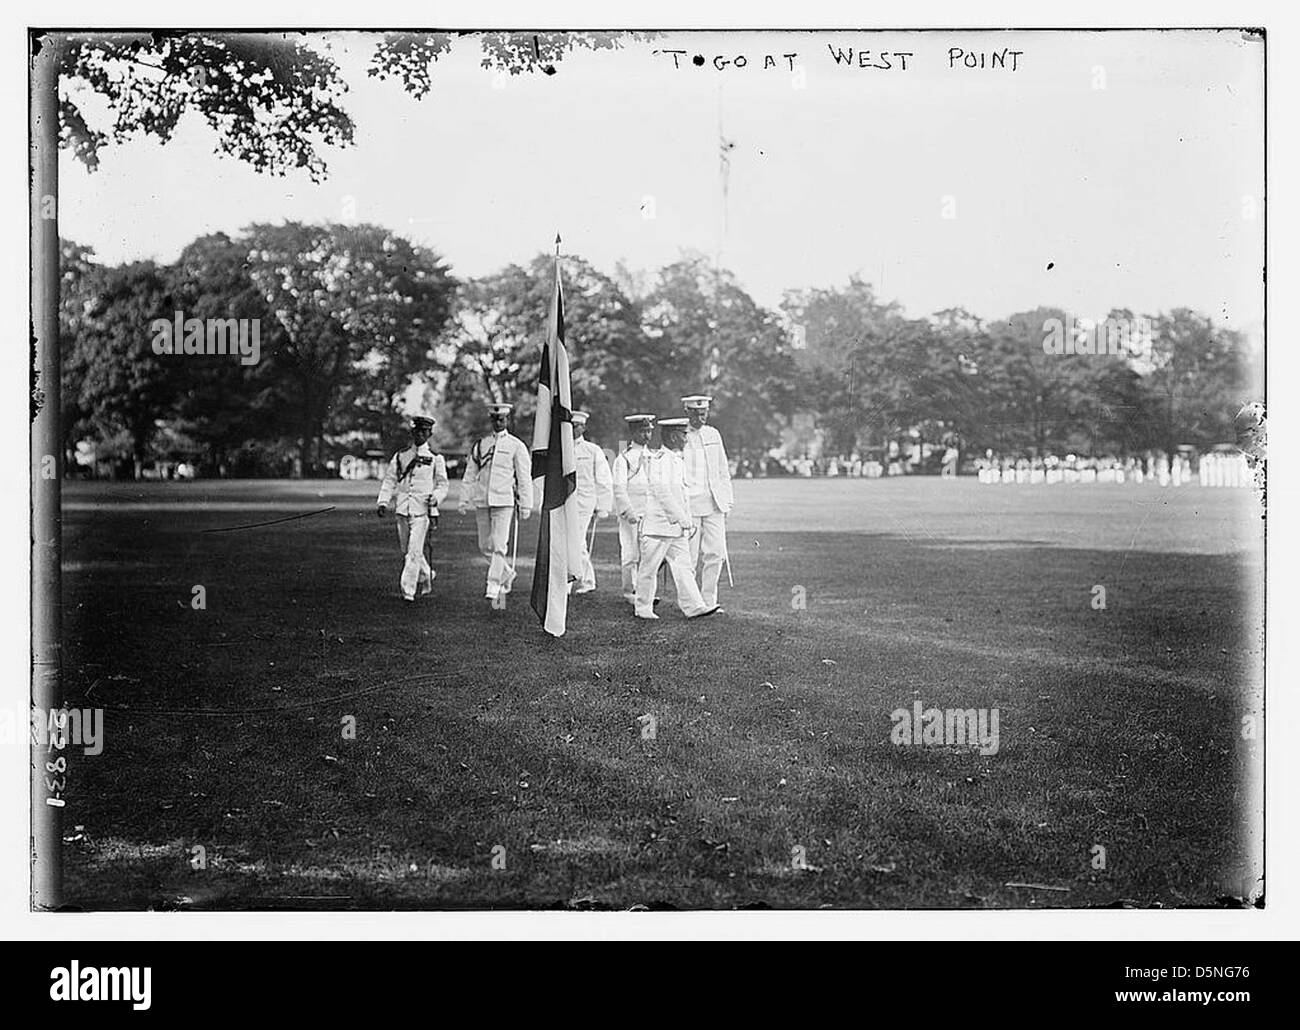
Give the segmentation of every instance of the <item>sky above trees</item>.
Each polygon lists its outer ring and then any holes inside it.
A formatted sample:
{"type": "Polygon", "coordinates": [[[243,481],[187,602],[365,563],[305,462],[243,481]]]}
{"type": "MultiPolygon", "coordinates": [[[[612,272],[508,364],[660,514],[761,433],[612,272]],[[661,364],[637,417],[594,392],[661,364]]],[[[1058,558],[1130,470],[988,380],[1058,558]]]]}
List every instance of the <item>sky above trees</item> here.
{"type": "MultiPolygon", "coordinates": [[[[787,290],[841,285],[856,273],[913,317],[960,306],[988,320],[1047,304],[1084,317],[1102,317],[1114,307],[1153,312],[1187,306],[1255,337],[1262,321],[1262,82],[1260,48],[1235,33],[848,34],[674,34],[611,51],[569,53],[553,74],[505,75],[482,69],[477,39],[462,39],[438,60],[423,100],[366,74],[377,38],[352,35],[309,37],[306,42],[336,62],[349,88],[338,102],[356,123],[353,146],[321,148],[328,175],[317,184],[304,171],[277,178],[213,154],[214,134],[197,116],[182,115],[170,144],[143,139],[106,148],[92,174],[67,150],[61,156],[61,235],[93,248],[100,261],[175,260],[185,245],[207,233],[285,221],[375,223],[438,251],[458,277],[488,275],[511,263],[527,265],[560,230],[567,246],[602,272],[663,268],[689,249],[715,257],[759,303],[776,308],[787,290]],[[953,46],[966,52],[1021,51],[1016,70],[948,67],[953,46]],[[911,52],[907,70],[878,68],[880,52],[911,52]],[[667,54],[670,49],[706,57],[703,67],[667,54]],[[728,146],[725,206],[719,129],[728,146]],[[856,51],[852,67],[830,53],[856,51]]],[[[92,127],[105,113],[94,96],[77,96],[92,127]]]]}

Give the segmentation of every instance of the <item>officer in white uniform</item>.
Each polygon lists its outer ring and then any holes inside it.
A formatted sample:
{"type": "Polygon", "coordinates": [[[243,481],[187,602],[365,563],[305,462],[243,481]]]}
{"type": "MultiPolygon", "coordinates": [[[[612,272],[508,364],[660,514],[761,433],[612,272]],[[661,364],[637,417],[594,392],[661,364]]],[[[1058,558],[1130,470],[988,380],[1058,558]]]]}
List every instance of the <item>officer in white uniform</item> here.
{"type": "Polygon", "coordinates": [[[718,585],[723,565],[727,558],[725,520],[733,505],[733,492],[728,462],[720,432],[707,424],[712,397],[704,395],[694,395],[681,398],[689,423],[684,451],[688,497],[696,531],[690,539],[691,569],[695,570],[702,556],[703,564],[700,576],[700,593],[709,608],[717,607],[718,585]]]}
{"type": "Polygon", "coordinates": [[[687,540],[695,531],[687,496],[684,463],[680,454],[685,442],[687,418],[659,420],[664,447],[646,454],[647,497],[645,514],[641,522],[640,554],[634,609],[636,617],[644,619],[659,619],[653,610],[659,566],[667,563],[676,588],[678,605],[687,619],[713,615],[719,609],[704,602],[694,578],[687,540]]]}
{"type": "Polygon", "coordinates": [[[649,444],[654,430],[655,416],[650,414],[632,414],[624,417],[631,439],[627,449],[615,458],[612,468],[614,510],[618,517],[623,598],[630,603],[635,603],[636,578],[640,552],[639,540],[640,522],[645,514],[647,493],[646,456],[650,453],[649,444]]]}
{"type": "Polygon", "coordinates": [[[606,519],[613,507],[612,475],[609,463],[602,448],[584,437],[590,414],[576,410],[571,413],[576,467],[576,502],[579,521],[582,528],[582,553],[578,580],[570,587],[574,594],[584,594],[595,590],[596,584],[590,553],[588,530],[594,514],[597,519],[606,519]]]}
{"type": "Polygon", "coordinates": [[[493,432],[475,442],[471,447],[462,484],[460,511],[463,516],[472,506],[476,513],[479,549],[488,564],[485,595],[496,608],[503,608],[516,573],[507,560],[511,526],[516,514],[524,521],[531,516],[533,505],[533,485],[531,475],[531,455],[526,443],[507,432],[512,404],[495,403],[488,406],[493,432]]]}
{"type": "Polygon", "coordinates": [[[418,596],[431,594],[435,574],[426,552],[426,542],[432,521],[438,514],[438,507],[448,494],[449,484],[444,457],[431,451],[427,442],[436,420],[425,416],[413,416],[410,428],[411,445],[395,454],[388,464],[377,499],[377,515],[384,518],[391,508],[396,516],[399,544],[404,560],[400,583],[403,599],[410,604],[418,596]]]}

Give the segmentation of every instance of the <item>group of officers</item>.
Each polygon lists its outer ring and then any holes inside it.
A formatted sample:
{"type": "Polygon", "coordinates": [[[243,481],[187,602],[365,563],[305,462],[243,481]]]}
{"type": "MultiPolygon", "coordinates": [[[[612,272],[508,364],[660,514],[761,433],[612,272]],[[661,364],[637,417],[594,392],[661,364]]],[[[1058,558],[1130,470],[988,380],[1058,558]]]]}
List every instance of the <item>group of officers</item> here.
{"type": "MultiPolygon", "coordinates": [[[[734,502],[730,471],[721,433],[708,423],[712,398],[704,394],[682,397],[684,417],[659,418],[648,413],[625,415],[630,442],[610,465],[602,448],[585,438],[588,414],[579,410],[572,413],[576,466],[575,506],[582,531],[582,549],[570,592],[581,595],[597,589],[590,553],[596,521],[616,515],[619,529],[622,595],[640,619],[658,619],[654,610],[660,570],[665,565],[674,583],[678,607],[687,618],[703,618],[719,612],[718,587],[725,566],[730,577],[725,527],[734,502]]],[[[509,431],[513,405],[493,402],[488,409],[493,431],[471,445],[462,484],[460,514],[476,513],[479,550],[487,562],[485,595],[494,609],[503,609],[516,577],[519,523],[533,515],[535,495],[529,447],[509,431]]],[[[427,445],[436,420],[419,414],[411,419],[410,445],[390,459],[377,498],[377,515],[395,515],[403,566],[399,584],[407,603],[432,593],[434,576],[429,533],[450,488],[445,459],[427,445]]]]}

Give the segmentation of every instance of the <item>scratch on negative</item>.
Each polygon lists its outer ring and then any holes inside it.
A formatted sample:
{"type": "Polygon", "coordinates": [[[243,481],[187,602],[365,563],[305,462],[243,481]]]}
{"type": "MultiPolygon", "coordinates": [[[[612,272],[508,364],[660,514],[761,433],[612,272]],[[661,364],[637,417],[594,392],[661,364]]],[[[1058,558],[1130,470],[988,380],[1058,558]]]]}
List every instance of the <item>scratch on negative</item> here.
{"type": "Polygon", "coordinates": [[[1130,540],[1130,544],[1126,548],[1118,572],[1122,572],[1128,556],[1132,549],[1137,537],[1154,511],[1154,501],[1148,505],[1148,510],[1139,524],[1130,540]]]}

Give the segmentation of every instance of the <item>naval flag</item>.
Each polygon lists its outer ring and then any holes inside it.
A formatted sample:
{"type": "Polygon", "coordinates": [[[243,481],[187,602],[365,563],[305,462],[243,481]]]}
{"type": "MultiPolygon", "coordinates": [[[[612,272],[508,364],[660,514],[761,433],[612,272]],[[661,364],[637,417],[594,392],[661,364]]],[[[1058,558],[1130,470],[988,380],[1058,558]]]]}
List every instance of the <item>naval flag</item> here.
{"type": "Polygon", "coordinates": [[[558,637],[565,633],[569,584],[579,576],[582,549],[581,528],[576,506],[576,465],[571,416],[573,408],[565,336],[563,294],[560,275],[558,235],[554,286],[547,337],[543,345],[539,371],[538,396],[532,446],[532,476],[542,480],[542,508],[531,597],[531,603],[546,632],[558,637]]]}

